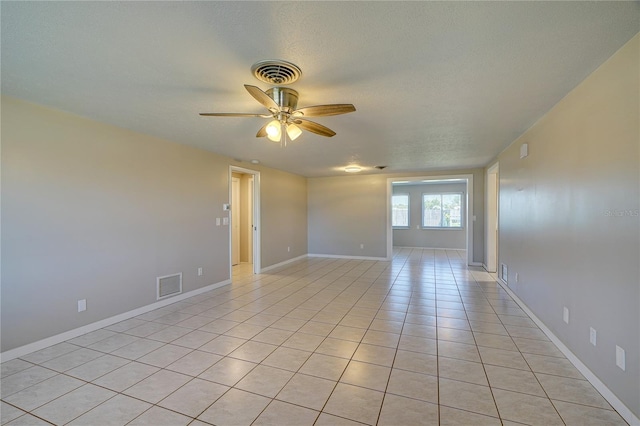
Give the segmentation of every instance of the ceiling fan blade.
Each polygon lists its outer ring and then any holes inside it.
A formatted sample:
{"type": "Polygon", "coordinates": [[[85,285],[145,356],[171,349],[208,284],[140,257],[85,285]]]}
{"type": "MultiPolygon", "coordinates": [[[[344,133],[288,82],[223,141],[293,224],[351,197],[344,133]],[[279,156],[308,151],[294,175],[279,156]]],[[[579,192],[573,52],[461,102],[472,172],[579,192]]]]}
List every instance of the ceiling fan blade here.
{"type": "Polygon", "coordinates": [[[259,102],[271,111],[279,111],[279,105],[263,91],[259,88],[255,86],[249,85],[244,85],[247,91],[259,102]]]}
{"type": "Polygon", "coordinates": [[[327,105],[322,105],[312,106],[301,108],[291,113],[295,116],[300,115],[307,117],[327,116],[343,114],[353,112],[356,110],[353,104],[329,104],[327,105]]]}
{"type": "Polygon", "coordinates": [[[201,113],[198,115],[203,116],[213,116],[234,117],[250,117],[269,118],[273,116],[269,114],[261,114],[239,113],[201,113]]]}
{"type": "Polygon", "coordinates": [[[336,133],[330,129],[318,123],[304,119],[296,118],[294,121],[294,123],[303,129],[322,136],[329,137],[336,135],[336,133]]]}
{"type": "Polygon", "coordinates": [[[271,123],[270,122],[269,122],[260,128],[256,135],[256,137],[266,137],[267,135],[266,127],[271,123]]]}

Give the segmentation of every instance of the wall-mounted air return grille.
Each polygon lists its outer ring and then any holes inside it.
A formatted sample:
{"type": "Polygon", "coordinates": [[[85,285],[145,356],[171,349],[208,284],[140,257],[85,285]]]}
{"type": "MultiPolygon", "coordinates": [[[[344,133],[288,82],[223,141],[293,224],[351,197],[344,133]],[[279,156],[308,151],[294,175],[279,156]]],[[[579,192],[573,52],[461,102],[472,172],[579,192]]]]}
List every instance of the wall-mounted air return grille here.
{"type": "Polygon", "coordinates": [[[258,80],[274,85],[285,85],[293,83],[299,79],[301,75],[301,71],[299,67],[292,63],[280,60],[265,60],[255,63],[251,68],[252,72],[258,80]]]}
{"type": "Polygon", "coordinates": [[[182,293],[182,273],[176,273],[178,274],[169,275],[157,278],[157,300],[161,299],[182,293]]]}
{"type": "Polygon", "coordinates": [[[503,281],[504,283],[508,284],[508,267],[504,264],[505,263],[501,264],[501,272],[500,277],[503,281]]]}

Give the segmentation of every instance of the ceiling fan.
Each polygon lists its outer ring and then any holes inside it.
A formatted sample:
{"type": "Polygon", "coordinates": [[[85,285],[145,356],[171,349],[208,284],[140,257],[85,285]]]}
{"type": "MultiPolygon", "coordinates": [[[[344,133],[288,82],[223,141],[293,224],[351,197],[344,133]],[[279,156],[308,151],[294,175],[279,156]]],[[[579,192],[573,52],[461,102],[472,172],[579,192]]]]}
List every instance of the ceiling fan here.
{"type": "Polygon", "coordinates": [[[290,140],[295,140],[305,130],[326,137],[333,137],[336,133],[332,130],[318,123],[307,119],[307,117],[317,117],[344,114],[355,111],[355,107],[351,104],[335,104],[321,105],[297,108],[298,92],[290,88],[277,86],[269,89],[266,92],[255,86],[249,85],[244,85],[247,91],[259,102],[268,109],[269,113],[261,114],[239,113],[200,113],[201,116],[253,117],[268,118],[273,119],[259,129],[255,137],[267,137],[271,140],[280,142],[283,134],[287,135],[290,140]]]}
{"type": "Polygon", "coordinates": [[[244,84],[245,88],[257,101],[268,109],[268,113],[261,114],[241,113],[199,113],[202,116],[243,117],[252,117],[267,118],[272,119],[258,130],[256,137],[265,137],[276,142],[283,142],[283,135],[285,146],[287,137],[292,141],[299,137],[303,129],[328,138],[337,134],[332,130],[318,123],[307,119],[309,117],[318,117],[345,114],[356,111],[353,104],[332,104],[312,106],[297,108],[298,92],[288,87],[278,86],[281,84],[294,82],[300,75],[300,69],[293,64],[283,61],[259,61],[251,68],[255,76],[263,81],[278,85],[264,91],[255,86],[244,84]]]}

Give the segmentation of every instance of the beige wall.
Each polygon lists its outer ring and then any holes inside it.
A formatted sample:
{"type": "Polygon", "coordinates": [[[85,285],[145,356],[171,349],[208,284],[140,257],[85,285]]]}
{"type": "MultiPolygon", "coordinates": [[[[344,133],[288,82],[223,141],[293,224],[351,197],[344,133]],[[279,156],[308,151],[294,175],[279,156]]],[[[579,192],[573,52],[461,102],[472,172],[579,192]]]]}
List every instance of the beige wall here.
{"type": "MultiPolygon", "coordinates": [[[[229,279],[229,226],[215,226],[215,217],[225,217],[222,205],[229,202],[229,165],[238,163],[216,154],[140,134],[24,102],[2,97],[2,177],[1,351],[5,351],[156,302],[156,277],[182,271],[185,292],[229,279]],[[87,299],[88,311],[77,313],[78,299],[87,299]],[[203,267],[205,276],[197,277],[197,267],[203,267]]],[[[306,185],[303,177],[261,167],[263,268],[306,252],[306,185]],[[292,242],[292,252],[271,250],[283,242],[281,234],[297,235],[292,242]]]]}
{"type": "Polygon", "coordinates": [[[377,257],[386,257],[387,219],[388,202],[387,197],[387,178],[422,176],[439,176],[472,174],[474,183],[473,193],[474,211],[476,218],[473,231],[474,239],[474,262],[482,263],[484,255],[484,169],[404,173],[400,174],[381,174],[312,178],[308,178],[308,205],[309,253],[335,255],[377,257]],[[364,249],[360,249],[360,244],[364,244],[364,249]]]}
{"type": "Polygon", "coordinates": [[[261,189],[261,212],[262,234],[261,244],[262,268],[282,262],[286,260],[307,254],[307,178],[271,169],[269,173],[262,174],[260,183],[261,189]],[[289,246],[290,251],[286,251],[289,246]]]}
{"type": "Polygon", "coordinates": [[[638,212],[640,205],[639,59],[640,36],[637,36],[568,95],[545,116],[499,156],[500,213],[499,259],[509,268],[509,286],[564,344],[639,417],[640,411],[640,286],[639,260],[640,232],[638,212]],[[626,349],[626,372],[615,366],[615,345],[626,349]],[[597,329],[597,347],[589,344],[589,326],[597,329]],[[519,159],[521,143],[528,143],[529,157],[519,159]],[[570,309],[570,321],[568,325],[562,321],[563,305],[570,309]],[[517,284],[514,278],[516,272],[521,276],[517,284]]]}

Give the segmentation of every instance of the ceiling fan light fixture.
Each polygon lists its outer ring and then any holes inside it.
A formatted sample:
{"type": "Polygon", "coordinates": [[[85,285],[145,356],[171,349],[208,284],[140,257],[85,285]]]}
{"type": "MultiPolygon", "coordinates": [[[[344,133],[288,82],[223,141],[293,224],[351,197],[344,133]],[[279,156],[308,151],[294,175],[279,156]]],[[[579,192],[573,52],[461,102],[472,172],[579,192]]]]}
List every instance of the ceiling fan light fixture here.
{"type": "Polygon", "coordinates": [[[316,117],[338,115],[354,112],[356,108],[351,104],[333,104],[319,105],[301,108],[297,108],[298,92],[290,88],[278,86],[270,88],[266,92],[256,86],[245,84],[244,86],[250,95],[268,110],[268,114],[236,113],[200,113],[201,116],[238,117],[253,117],[266,118],[272,120],[258,130],[255,137],[266,137],[273,142],[280,142],[282,146],[286,148],[287,140],[292,141],[298,138],[303,130],[326,137],[332,137],[337,134],[333,130],[307,118],[308,117],[316,117]]]}
{"type": "Polygon", "coordinates": [[[357,173],[363,170],[362,169],[360,166],[355,165],[351,165],[344,168],[344,171],[348,173],[357,173]]]}
{"type": "Polygon", "coordinates": [[[299,137],[302,133],[302,131],[299,127],[294,124],[289,124],[288,123],[286,132],[290,140],[293,141],[299,137]]]}
{"type": "Polygon", "coordinates": [[[265,130],[266,130],[267,136],[269,140],[276,142],[280,142],[282,134],[280,121],[276,120],[272,120],[267,126],[265,130]]]}

